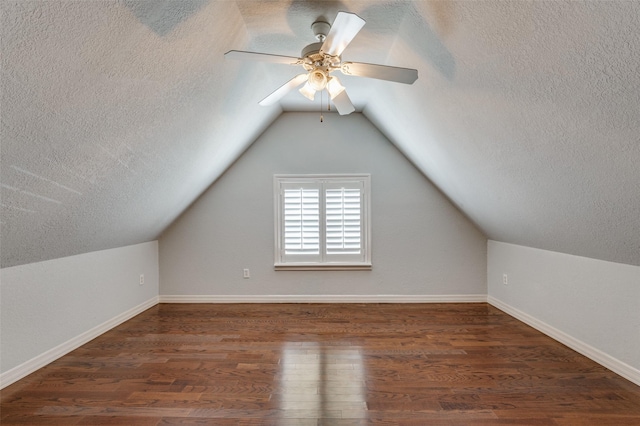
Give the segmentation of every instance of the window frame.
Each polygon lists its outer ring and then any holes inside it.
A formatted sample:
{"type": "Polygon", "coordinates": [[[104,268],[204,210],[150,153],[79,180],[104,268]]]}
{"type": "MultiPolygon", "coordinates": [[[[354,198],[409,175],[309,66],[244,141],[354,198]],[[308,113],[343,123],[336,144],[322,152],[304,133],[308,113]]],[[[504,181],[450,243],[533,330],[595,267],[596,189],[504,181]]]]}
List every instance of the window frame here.
{"type": "Polygon", "coordinates": [[[274,174],[274,193],[274,264],[275,270],[372,270],[371,255],[371,174],[274,174]],[[296,187],[298,184],[302,188],[314,187],[319,189],[319,253],[313,261],[305,261],[301,259],[306,255],[284,255],[284,188],[289,187],[296,187]],[[360,184],[361,191],[360,212],[361,216],[360,237],[362,253],[356,261],[353,255],[326,254],[326,221],[325,217],[326,203],[325,197],[327,189],[335,188],[343,184],[350,189],[355,187],[354,183],[360,184]]]}

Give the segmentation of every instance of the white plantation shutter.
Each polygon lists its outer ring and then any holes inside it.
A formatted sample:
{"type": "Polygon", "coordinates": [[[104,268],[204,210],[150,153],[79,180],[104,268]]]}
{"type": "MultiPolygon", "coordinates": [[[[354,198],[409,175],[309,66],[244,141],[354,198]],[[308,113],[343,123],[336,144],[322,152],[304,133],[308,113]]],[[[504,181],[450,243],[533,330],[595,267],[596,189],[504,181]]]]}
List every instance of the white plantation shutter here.
{"type": "Polygon", "coordinates": [[[314,254],[318,254],[320,249],[319,239],[320,235],[319,218],[319,189],[284,189],[284,249],[286,254],[301,254],[305,253],[314,254]]]}
{"type": "Polygon", "coordinates": [[[296,175],[275,175],[274,180],[274,189],[276,196],[276,253],[275,260],[276,268],[288,269],[293,268],[311,269],[332,267],[370,269],[369,218],[369,175],[296,175]]]}
{"type": "Polygon", "coordinates": [[[330,254],[337,253],[342,253],[359,254],[361,250],[361,192],[359,188],[352,189],[344,188],[328,189],[325,191],[326,245],[326,253],[330,254]]]}

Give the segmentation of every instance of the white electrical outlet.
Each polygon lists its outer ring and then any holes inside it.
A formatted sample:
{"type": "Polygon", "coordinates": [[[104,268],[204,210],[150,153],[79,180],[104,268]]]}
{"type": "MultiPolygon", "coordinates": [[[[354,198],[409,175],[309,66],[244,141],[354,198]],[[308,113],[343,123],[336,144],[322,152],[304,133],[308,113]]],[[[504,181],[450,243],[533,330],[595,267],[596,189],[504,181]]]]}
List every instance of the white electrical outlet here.
{"type": "Polygon", "coordinates": [[[244,270],[243,268],[243,278],[248,279],[250,278],[250,273],[249,269],[245,268],[244,270]]]}
{"type": "Polygon", "coordinates": [[[139,279],[139,284],[140,286],[144,285],[144,274],[140,274],[139,279]]]}
{"type": "Polygon", "coordinates": [[[508,285],[508,277],[506,273],[504,274],[503,275],[503,283],[504,285],[508,285]]]}

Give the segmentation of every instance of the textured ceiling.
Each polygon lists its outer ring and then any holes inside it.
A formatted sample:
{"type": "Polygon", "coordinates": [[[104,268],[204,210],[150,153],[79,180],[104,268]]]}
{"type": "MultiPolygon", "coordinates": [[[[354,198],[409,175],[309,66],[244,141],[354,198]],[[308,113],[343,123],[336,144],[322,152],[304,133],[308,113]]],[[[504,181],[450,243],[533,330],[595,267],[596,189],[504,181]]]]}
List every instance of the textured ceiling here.
{"type": "Polygon", "coordinates": [[[302,47],[314,41],[309,25],[320,16],[331,22],[339,10],[355,12],[368,22],[342,56],[346,60],[378,63],[419,69],[419,80],[411,86],[354,77],[340,77],[355,105],[491,239],[640,266],[640,2],[520,1],[204,1],[2,1],[1,218],[2,267],[17,265],[156,239],[177,216],[207,188],[283,110],[319,110],[320,106],[293,92],[277,106],[259,107],[257,102],[301,70],[285,65],[224,61],[224,52],[234,49],[298,56],[302,47]]]}

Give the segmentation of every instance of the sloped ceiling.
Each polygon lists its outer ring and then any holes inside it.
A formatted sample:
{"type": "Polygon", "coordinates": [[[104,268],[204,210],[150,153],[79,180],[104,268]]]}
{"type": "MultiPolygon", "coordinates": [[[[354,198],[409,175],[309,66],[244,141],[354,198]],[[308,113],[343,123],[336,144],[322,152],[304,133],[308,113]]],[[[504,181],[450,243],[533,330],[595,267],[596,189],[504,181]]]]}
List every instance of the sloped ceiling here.
{"type": "Polygon", "coordinates": [[[640,266],[640,2],[521,1],[212,1],[6,1],[2,2],[1,217],[2,268],[156,239],[251,143],[283,111],[321,109],[294,91],[274,107],[258,107],[257,102],[301,70],[285,65],[224,61],[224,52],[234,49],[298,56],[302,47],[314,41],[309,25],[320,16],[331,22],[339,10],[355,12],[368,22],[344,53],[343,59],[417,68],[420,79],[411,86],[354,77],[340,77],[355,105],[491,239],[640,266]]]}

